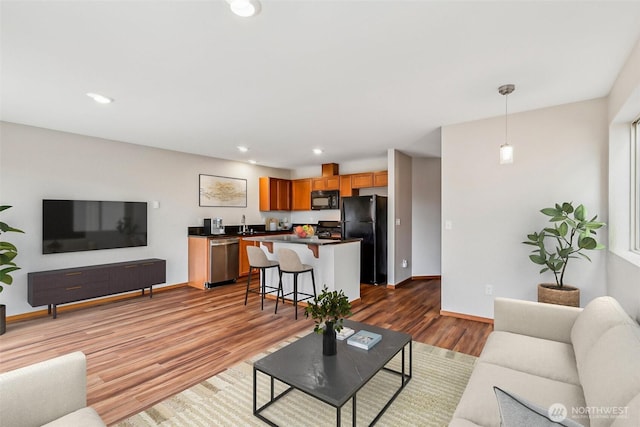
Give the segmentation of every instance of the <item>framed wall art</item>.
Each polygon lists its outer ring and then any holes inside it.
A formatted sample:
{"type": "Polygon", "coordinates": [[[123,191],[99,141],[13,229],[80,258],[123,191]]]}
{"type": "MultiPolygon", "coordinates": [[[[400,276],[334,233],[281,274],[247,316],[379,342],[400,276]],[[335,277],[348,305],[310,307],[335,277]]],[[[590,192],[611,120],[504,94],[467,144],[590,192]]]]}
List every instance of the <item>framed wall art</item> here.
{"type": "Polygon", "coordinates": [[[199,206],[204,207],[247,207],[247,181],[246,179],[217,176],[211,175],[199,174],[199,206]]]}

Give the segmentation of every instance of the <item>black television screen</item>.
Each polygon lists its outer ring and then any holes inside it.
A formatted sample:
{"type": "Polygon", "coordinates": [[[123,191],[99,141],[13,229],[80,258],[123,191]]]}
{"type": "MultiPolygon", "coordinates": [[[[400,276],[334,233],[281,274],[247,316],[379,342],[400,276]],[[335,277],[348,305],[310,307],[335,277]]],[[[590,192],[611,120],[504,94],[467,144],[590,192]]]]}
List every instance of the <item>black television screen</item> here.
{"type": "Polygon", "coordinates": [[[44,199],[43,204],[43,254],[143,246],[147,246],[147,202],[97,201],[71,200],[56,200],[44,199]]]}

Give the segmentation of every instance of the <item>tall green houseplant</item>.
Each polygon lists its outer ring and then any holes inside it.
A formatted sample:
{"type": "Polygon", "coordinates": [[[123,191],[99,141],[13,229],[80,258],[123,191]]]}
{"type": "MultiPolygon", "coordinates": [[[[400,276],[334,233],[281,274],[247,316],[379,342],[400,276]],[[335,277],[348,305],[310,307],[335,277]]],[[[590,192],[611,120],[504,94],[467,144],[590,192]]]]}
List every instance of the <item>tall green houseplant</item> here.
{"type": "MultiPolygon", "coordinates": [[[[0,292],[2,292],[3,288],[2,284],[11,285],[13,280],[11,273],[21,268],[15,264],[14,260],[18,254],[16,246],[9,242],[0,240],[0,292]]],[[[6,307],[4,304],[0,304],[0,335],[5,333],[6,329],[6,307]]],[[[23,231],[12,227],[5,223],[0,221],[0,235],[4,233],[15,232],[23,233],[23,231]]],[[[12,206],[2,205],[0,208],[0,212],[10,208],[12,206]]]]}
{"type": "MultiPolygon", "coordinates": [[[[19,253],[16,246],[9,242],[5,241],[0,241],[0,283],[7,285],[11,285],[13,281],[11,274],[13,272],[20,269],[13,261],[19,253]]],[[[14,228],[3,222],[0,222],[0,236],[2,233],[15,232],[23,233],[23,231],[16,228],[14,228]]],[[[12,207],[3,204],[0,208],[0,212],[1,212],[12,207]]],[[[4,287],[0,284],[0,291],[1,293],[4,287]]]]}
{"type": "Polygon", "coordinates": [[[581,204],[574,208],[573,202],[565,202],[550,208],[545,208],[539,211],[548,217],[553,226],[544,228],[540,231],[527,235],[528,240],[521,243],[536,247],[528,258],[537,265],[545,266],[540,270],[540,274],[550,271],[554,274],[557,288],[563,288],[565,273],[570,259],[581,258],[591,261],[584,251],[603,249],[605,246],[596,241],[596,231],[607,224],[596,221],[597,215],[588,220],[585,207],[581,204]]]}

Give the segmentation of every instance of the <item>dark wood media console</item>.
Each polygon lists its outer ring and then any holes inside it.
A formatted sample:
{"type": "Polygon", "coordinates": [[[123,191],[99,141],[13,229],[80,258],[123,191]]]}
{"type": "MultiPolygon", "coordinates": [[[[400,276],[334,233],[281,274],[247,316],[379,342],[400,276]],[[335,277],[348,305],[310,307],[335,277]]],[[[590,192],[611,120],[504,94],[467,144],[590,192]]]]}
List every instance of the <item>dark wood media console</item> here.
{"type": "Polygon", "coordinates": [[[28,273],[28,301],[32,307],[48,305],[49,314],[53,314],[54,320],[57,316],[57,305],[67,303],[125,292],[137,290],[142,290],[142,295],[148,286],[151,299],[153,293],[152,286],[166,282],[166,260],[152,258],[133,261],[90,266],[28,273]]]}

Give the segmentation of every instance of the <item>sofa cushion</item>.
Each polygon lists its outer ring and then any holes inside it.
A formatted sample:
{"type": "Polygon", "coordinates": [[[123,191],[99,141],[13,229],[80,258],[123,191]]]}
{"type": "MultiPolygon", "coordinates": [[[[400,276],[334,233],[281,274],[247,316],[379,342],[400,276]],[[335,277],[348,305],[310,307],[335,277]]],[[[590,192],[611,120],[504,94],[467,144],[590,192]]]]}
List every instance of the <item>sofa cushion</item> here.
{"type": "Polygon", "coordinates": [[[485,362],[479,360],[473,371],[466,388],[454,414],[455,419],[465,419],[478,425],[500,427],[500,416],[497,402],[493,390],[494,386],[507,390],[546,409],[556,403],[562,404],[569,410],[571,418],[585,426],[589,426],[588,418],[572,414],[570,408],[585,406],[583,392],[580,386],[538,376],[485,362]]]}
{"type": "Polygon", "coordinates": [[[567,410],[565,407],[558,408],[562,411],[557,415],[549,414],[549,409],[539,407],[531,402],[509,393],[495,386],[494,389],[500,412],[501,422],[501,427],[520,427],[524,426],[529,427],[582,427],[582,425],[570,419],[566,418],[567,410]]]}
{"type": "Polygon", "coordinates": [[[11,371],[0,374],[0,387],[2,398],[0,402],[0,426],[22,427],[39,426],[86,406],[86,356],[80,352],[76,352],[47,360],[11,371]]]}
{"type": "Polygon", "coordinates": [[[46,424],[43,427],[107,427],[94,409],[90,407],[84,407],[86,408],[79,409],[56,420],[46,424]]]}
{"type": "Polygon", "coordinates": [[[503,331],[571,344],[571,331],[575,321],[582,310],[581,308],[573,307],[496,297],[494,301],[494,331],[503,331]]]}
{"type": "Polygon", "coordinates": [[[479,360],[520,371],[571,384],[581,385],[576,367],[573,347],[569,344],[507,332],[495,331],[488,338],[479,360]]]}
{"type": "Polygon", "coordinates": [[[600,297],[591,301],[578,316],[575,321],[571,333],[571,340],[574,348],[575,358],[579,369],[589,351],[600,337],[609,329],[618,325],[635,323],[622,308],[616,300],[611,297],[600,297]]]}
{"type": "Polygon", "coordinates": [[[626,408],[630,402],[640,394],[640,326],[630,324],[623,324],[607,329],[584,356],[582,363],[578,368],[585,395],[586,404],[591,412],[592,426],[610,426],[620,414],[639,419],[640,415],[636,412],[625,414],[621,414],[619,408],[626,408]]]}
{"type": "Polygon", "coordinates": [[[635,427],[640,426],[640,394],[638,394],[630,401],[624,409],[626,413],[622,415],[617,417],[611,425],[611,427],[635,427]]]}

